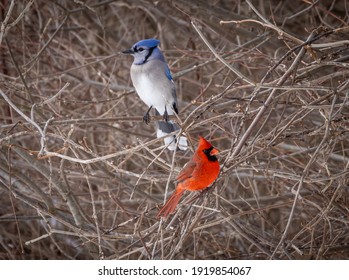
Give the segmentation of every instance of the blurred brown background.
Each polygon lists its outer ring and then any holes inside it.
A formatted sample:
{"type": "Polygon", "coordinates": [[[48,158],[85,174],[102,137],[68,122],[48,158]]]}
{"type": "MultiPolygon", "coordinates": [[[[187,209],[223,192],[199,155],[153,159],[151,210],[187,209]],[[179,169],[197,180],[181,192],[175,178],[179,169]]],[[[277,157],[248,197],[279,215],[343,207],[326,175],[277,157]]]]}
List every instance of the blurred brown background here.
{"type": "Polygon", "coordinates": [[[348,121],[349,117],[349,4],[345,1],[184,1],[94,1],[20,1],[2,0],[0,4],[1,17],[0,36],[0,259],[345,259],[349,257],[348,121]],[[154,124],[146,125],[141,121],[146,107],[134,92],[128,72],[133,59],[119,53],[143,38],[158,38],[176,82],[181,124],[191,143],[191,150],[174,154],[163,147],[163,141],[156,139],[154,124]],[[221,175],[209,191],[202,193],[187,193],[173,216],[162,222],[155,218],[159,208],[175,187],[174,180],[180,169],[189,160],[196,146],[198,134],[207,137],[220,151],[221,175]]]}

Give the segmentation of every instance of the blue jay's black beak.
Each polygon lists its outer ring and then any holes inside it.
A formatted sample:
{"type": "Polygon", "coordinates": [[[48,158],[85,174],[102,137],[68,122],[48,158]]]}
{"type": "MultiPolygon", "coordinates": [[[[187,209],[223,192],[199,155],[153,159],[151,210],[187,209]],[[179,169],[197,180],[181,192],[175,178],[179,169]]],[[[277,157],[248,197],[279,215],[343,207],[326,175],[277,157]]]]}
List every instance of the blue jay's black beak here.
{"type": "Polygon", "coordinates": [[[134,54],[134,50],[131,48],[132,49],[128,49],[121,52],[124,54],[134,54]]]}

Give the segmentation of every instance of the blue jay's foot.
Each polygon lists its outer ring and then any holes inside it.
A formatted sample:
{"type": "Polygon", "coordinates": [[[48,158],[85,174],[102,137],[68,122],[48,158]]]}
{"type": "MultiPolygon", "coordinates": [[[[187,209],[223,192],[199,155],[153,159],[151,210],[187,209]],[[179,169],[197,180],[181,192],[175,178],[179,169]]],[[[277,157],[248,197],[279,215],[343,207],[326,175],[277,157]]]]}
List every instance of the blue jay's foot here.
{"type": "Polygon", "coordinates": [[[165,112],[164,110],[163,118],[165,121],[166,122],[170,121],[169,120],[169,116],[166,108],[165,106],[165,112]]]}
{"type": "Polygon", "coordinates": [[[148,110],[144,116],[143,117],[143,123],[144,121],[147,125],[150,121],[150,114],[149,113],[152,108],[152,106],[150,106],[148,110]]]}
{"type": "Polygon", "coordinates": [[[148,112],[143,116],[143,122],[147,124],[149,124],[150,120],[150,116],[148,112]]]}

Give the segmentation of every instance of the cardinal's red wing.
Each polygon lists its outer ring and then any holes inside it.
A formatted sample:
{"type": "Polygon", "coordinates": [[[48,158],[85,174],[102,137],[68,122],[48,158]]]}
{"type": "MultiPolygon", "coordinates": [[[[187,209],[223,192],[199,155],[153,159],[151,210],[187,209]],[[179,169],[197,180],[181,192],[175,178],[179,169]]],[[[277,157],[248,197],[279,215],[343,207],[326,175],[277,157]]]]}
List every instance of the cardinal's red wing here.
{"type": "Polygon", "coordinates": [[[186,164],[180,172],[176,179],[176,180],[178,183],[183,181],[187,179],[192,177],[194,169],[196,168],[197,164],[197,163],[192,160],[186,164]]]}

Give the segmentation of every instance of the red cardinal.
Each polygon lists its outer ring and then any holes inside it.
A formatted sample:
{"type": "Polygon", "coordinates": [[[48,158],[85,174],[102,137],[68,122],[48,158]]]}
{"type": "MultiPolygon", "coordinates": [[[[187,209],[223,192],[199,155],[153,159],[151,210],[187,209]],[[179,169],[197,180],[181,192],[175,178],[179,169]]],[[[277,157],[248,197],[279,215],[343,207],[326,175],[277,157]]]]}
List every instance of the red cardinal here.
{"type": "Polygon", "coordinates": [[[199,144],[197,149],[191,160],[186,164],[179,174],[176,180],[178,183],[176,189],[166,203],[161,209],[156,217],[166,217],[174,211],[181,197],[185,190],[194,191],[202,190],[206,188],[215,181],[219,174],[220,168],[219,163],[217,159],[216,154],[218,154],[218,150],[213,147],[208,141],[201,137],[200,136],[199,144]]]}

